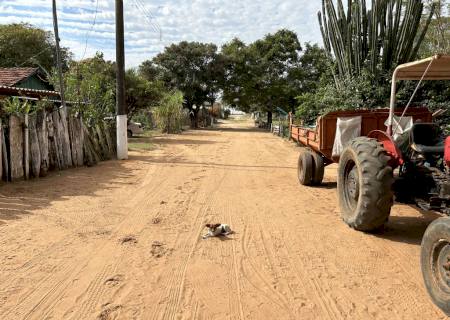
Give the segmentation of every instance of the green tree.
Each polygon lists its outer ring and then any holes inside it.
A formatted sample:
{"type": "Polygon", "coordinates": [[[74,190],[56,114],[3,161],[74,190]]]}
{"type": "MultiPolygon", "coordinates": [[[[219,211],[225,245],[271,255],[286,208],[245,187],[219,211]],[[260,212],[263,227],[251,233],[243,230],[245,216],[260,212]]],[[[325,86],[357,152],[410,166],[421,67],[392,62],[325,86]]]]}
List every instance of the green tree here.
{"type": "Polygon", "coordinates": [[[262,111],[267,111],[268,115],[268,122],[271,123],[272,117],[272,112],[278,107],[289,109],[293,108],[295,104],[295,98],[298,94],[299,84],[292,75],[292,71],[299,67],[301,46],[296,34],[291,31],[282,29],[274,34],[268,34],[262,39],[256,41],[249,46],[250,53],[254,58],[254,64],[252,64],[252,73],[256,82],[254,87],[257,91],[254,97],[254,104],[257,104],[262,111]]]}
{"type": "Polygon", "coordinates": [[[131,117],[141,110],[147,110],[158,105],[166,91],[163,82],[155,79],[153,81],[149,81],[134,69],[128,69],[125,74],[126,99],[128,116],[131,117]]]}
{"type": "MultiPolygon", "coordinates": [[[[25,23],[13,24],[0,25],[0,67],[33,67],[40,66],[50,73],[56,62],[56,52],[53,34],[25,23]]],[[[61,54],[63,67],[66,71],[72,56],[71,52],[66,48],[61,48],[61,54]]]]}
{"type": "Polygon", "coordinates": [[[429,26],[428,31],[421,46],[419,53],[421,57],[427,57],[439,53],[450,54],[450,1],[446,0],[425,0],[425,9],[426,13],[424,18],[422,20],[422,25],[426,25],[426,19],[429,13],[434,9],[434,14],[429,26]]]}
{"type": "MultiPolygon", "coordinates": [[[[161,78],[168,88],[180,90],[183,94],[184,98],[184,106],[194,112],[196,119],[199,108],[193,109],[194,105],[199,106],[208,101],[212,102],[216,99],[220,89],[218,85],[221,72],[219,69],[222,65],[219,59],[220,56],[217,51],[217,46],[213,44],[207,44],[195,42],[188,42],[184,41],[177,44],[173,44],[165,49],[165,51],[159,54],[151,62],[145,62],[141,65],[140,70],[145,73],[152,74],[156,70],[161,70],[161,78]]],[[[194,120],[193,124],[197,123],[194,120]]]]}
{"type": "Polygon", "coordinates": [[[145,60],[147,61],[142,62],[138,69],[139,75],[145,79],[152,82],[157,81],[162,79],[163,75],[163,71],[161,67],[157,66],[154,62],[150,60],[145,60]]]}
{"type": "Polygon", "coordinates": [[[295,98],[299,93],[301,86],[300,58],[301,46],[296,34],[291,31],[283,29],[273,34],[268,34],[262,39],[256,41],[247,46],[237,38],[222,47],[226,68],[223,89],[223,97],[225,101],[238,107],[244,111],[258,110],[267,112],[269,122],[271,122],[272,112],[278,107],[292,110],[296,104],[295,98]]]}
{"type": "Polygon", "coordinates": [[[224,61],[224,80],[222,84],[222,100],[228,104],[236,107],[243,111],[247,112],[252,111],[252,104],[253,96],[256,95],[255,88],[255,82],[251,72],[251,64],[253,61],[248,48],[245,43],[236,38],[222,46],[222,53],[224,61]]]}
{"type": "MultiPolygon", "coordinates": [[[[115,113],[115,63],[105,60],[103,54],[99,52],[93,58],[89,58],[78,62],[74,61],[70,62],[69,69],[64,73],[66,96],[66,100],[78,103],[73,106],[74,110],[82,112],[86,119],[92,119],[92,121],[97,121],[102,119],[115,113]]],[[[58,90],[58,82],[55,73],[52,80],[58,90]]]]}
{"type": "MultiPolygon", "coordinates": [[[[69,68],[65,74],[66,97],[68,101],[77,102],[74,106],[75,110],[82,112],[87,119],[92,119],[92,121],[98,121],[104,118],[115,114],[116,102],[115,98],[116,94],[116,71],[115,62],[105,60],[103,53],[98,52],[94,57],[75,62],[71,62],[69,68]]],[[[159,101],[166,90],[161,81],[150,81],[146,79],[134,69],[128,69],[125,74],[125,96],[129,118],[141,110],[146,110],[158,105],[159,101]]],[[[56,81],[56,75],[53,75],[53,81],[58,89],[58,82],[56,81]]]]}
{"type": "Polygon", "coordinates": [[[333,78],[330,69],[332,62],[327,55],[326,50],[315,44],[306,43],[305,48],[300,58],[300,64],[299,68],[292,70],[292,77],[297,81],[299,81],[299,87],[301,87],[301,92],[305,92],[310,93],[316,91],[321,84],[330,82],[333,78]]]}

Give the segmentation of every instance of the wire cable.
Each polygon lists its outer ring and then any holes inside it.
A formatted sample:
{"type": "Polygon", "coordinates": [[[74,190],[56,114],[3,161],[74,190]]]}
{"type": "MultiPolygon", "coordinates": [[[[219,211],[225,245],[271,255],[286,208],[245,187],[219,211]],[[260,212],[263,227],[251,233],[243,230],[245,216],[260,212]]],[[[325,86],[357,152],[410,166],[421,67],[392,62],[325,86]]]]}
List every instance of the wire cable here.
{"type": "Polygon", "coordinates": [[[37,57],[46,51],[47,51],[51,48],[46,48],[36,54],[28,58],[19,65],[16,64],[16,67],[20,67],[22,66],[30,60],[31,60],[36,57],[37,57]]]}
{"type": "Polygon", "coordinates": [[[159,24],[156,20],[156,18],[150,10],[148,10],[143,2],[144,1],[139,0],[135,0],[139,3],[140,3],[142,9],[147,16],[158,29],[160,30],[161,28],[159,24]]]}
{"type": "Polygon", "coordinates": [[[85,46],[83,54],[80,60],[83,60],[87,51],[87,49],[89,37],[90,31],[91,33],[96,23],[96,21],[98,10],[99,1],[97,0],[96,1],[96,7],[93,22],[90,29],[87,31],[86,35],[85,46]]]}
{"type": "Polygon", "coordinates": [[[134,0],[135,5],[140,12],[144,15],[149,24],[155,32],[159,33],[160,39],[161,42],[162,40],[162,31],[161,27],[152,13],[145,6],[140,0],[134,0]]]}
{"type": "Polygon", "coordinates": [[[145,8],[142,3],[136,0],[134,1],[135,3],[137,8],[143,15],[146,19],[148,23],[152,28],[155,32],[159,32],[158,26],[153,22],[146,12],[145,8]]]}

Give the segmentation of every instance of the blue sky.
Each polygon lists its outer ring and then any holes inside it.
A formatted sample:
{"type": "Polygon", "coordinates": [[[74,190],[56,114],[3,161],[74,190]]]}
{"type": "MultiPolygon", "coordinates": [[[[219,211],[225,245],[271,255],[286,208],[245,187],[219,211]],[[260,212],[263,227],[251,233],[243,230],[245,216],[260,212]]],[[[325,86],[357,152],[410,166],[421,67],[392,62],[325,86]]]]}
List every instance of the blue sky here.
{"type": "MultiPolygon", "coordinates": [[[[222,0],[195,0],[191,1],[173,0],[124,0],[126,52],[126,67],[136,67],[143,61],[152,57],[163,50],[165,46],[185,40],[189,41],[212,42],[220,45],[236,37],[248,43],[276,31],[281,28],[286,28],[297,32],[301,43],[308,42],[322,43],[317,18],[317,12],[321,6],[321,0],[288,0],[284,1],[262,0],[242,0],[238,1],[222,0]]],[[[115,49],[114,0],[87,0],[59,0],[57,3],[61,43],[73,51],[76,59],[92,56],[97,51],[102,51],[107,59],[115,60],[115,49]]],[[[48,30],[52,30],[51,0],[0,0],[0,23],[26,22],[48,30]]]]}

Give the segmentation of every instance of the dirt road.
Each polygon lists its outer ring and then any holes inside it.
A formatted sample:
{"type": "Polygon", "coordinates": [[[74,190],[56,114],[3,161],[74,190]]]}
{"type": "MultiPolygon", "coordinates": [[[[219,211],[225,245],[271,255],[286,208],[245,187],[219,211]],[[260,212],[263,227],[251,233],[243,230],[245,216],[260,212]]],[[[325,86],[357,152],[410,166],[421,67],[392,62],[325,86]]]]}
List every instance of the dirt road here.
{"type": "Polygon", "coordinates": [[[228,121],[215,130],[188,132],[178,136],[154,137],[155,150],[132,154],[129,161],[110,161],[93,168],[72,169],[40,180],[0,186],[0,319],[326,319],[445,319],[444,315],[430,302],[422,282],[419,263],[420,241],[427,224],[437,216],[430,214],[423,216],[417,210],[404,206],[396,206],[385,232],[380,235],[369,235],[353,231],[341,222],[337,208],[335,167],[327,167],[324,186],[317,188],[300,187],[296,179],[297,147],[270,134],[252,129],[250,121],[228,121]],[[203,225],[208,222],[228,222],[237,232],[228,239],[201,239],[203,225]]]}

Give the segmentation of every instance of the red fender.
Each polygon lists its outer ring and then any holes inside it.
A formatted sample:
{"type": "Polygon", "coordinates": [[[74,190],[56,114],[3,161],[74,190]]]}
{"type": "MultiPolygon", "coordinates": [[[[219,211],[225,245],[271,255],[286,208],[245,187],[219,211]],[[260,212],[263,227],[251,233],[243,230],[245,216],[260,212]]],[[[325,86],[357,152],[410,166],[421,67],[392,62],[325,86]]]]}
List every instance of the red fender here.
{"type": "Polygon", "coordinates": [[[448,136],[445,141],[444,158],[444,160],[448,168],[449,167],[450,169],[450,136],[448,136]]]}
{"type": "Polygon", "coordinates": [[[375,131],[371,131],[368,135],[369,138],[373,138],[380,142],[391,158],[388,163],[393,169],[404,163],[404,162],[401,151],[400,151],[395,143],[392,139],[390,135],[389,136],[386,132],[379,130],[373,130],[375,131]]]}

